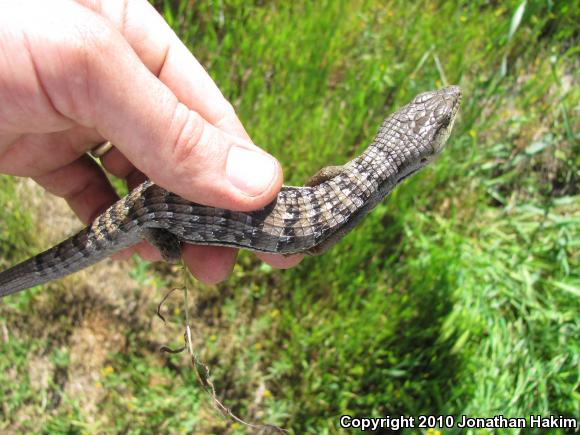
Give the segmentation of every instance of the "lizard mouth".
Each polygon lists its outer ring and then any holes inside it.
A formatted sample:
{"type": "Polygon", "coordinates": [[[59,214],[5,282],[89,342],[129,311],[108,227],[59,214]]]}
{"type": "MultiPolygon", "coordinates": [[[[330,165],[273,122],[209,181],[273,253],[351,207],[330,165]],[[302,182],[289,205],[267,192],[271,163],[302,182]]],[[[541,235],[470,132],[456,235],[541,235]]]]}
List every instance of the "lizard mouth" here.
{"type": "Polygon", "coordinates": [[[446,114],[434,136],[433,143],[433,150],[434,154],[438,154],[443,148],[453,128],[459,109],[462,97],[461,89],[457,86],[450,86],[439,91],[446,107],[446,114]]]}
{"type": "Polygon", "coordinates": [[[416,173],[417,172],[426,164],[427,164],[427,160],[425,159],[423,160],[422,161],[423,165],[412,170],[406,174],[402,175],[401,177],[397,179],[397,184],[399,184],[416,173]]]}

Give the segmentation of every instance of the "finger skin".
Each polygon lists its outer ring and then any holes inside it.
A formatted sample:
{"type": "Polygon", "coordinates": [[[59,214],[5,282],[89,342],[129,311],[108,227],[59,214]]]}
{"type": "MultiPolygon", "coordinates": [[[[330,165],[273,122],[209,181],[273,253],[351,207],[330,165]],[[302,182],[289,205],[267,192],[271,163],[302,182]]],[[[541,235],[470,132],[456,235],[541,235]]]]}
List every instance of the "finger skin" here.
{"type": "Polygon", "coordinates": [[[215,284],[225,279],[223,278],[230,275],[234,267],[237,256],[237,250],[223,247],[215,246],[184,245],[182,252],[183,259],[194,276],[203,282],[209,284],[215,284]]]}
{"type": "Polygon", "coordinates": [[[256,256],[273,267],[280,269],[288,269],[294,267],[300,263],[304,259],[305,255],[304,254],[300,254],[286,255],[288,256],[266,253],[256,253],[256,256]]]}

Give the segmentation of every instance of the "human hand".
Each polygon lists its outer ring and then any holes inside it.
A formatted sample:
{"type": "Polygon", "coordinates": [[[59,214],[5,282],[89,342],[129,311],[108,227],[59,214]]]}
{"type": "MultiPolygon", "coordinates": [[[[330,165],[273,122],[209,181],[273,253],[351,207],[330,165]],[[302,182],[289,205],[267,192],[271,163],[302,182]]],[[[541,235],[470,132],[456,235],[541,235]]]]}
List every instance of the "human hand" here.
{"type": "MultiPolygon", "coordinates": [[[[0,2],[0,172],[32,178],[53,194],[63,197],[86,225],[118,198],[101,167],[85,153],[108,138],[116,147],[101,159],[104,168],[133,187],[144,180],[144,173],[157,184],[192,201],[211,206],[246,211],[264,206],[274,198],[282,185],[282,172],[278,162],[253,144],[231,106],[205,71],[152,6],[144,0],[87,0],[0,2]]],[[[183,250],[183,259],[193,274],[202,281],[212,283],[223,280],[231,271],[235,262],[236,249],[187,245],[183,250]]],[[[261,254],[260,258],[276,267],[290,267],[300,262],[301,255],[289,257],[261,254]]],[[[150,245],[142,243],[123,254],[137,252],[146,259],[159,260],[161,255],[150,245]]]]}

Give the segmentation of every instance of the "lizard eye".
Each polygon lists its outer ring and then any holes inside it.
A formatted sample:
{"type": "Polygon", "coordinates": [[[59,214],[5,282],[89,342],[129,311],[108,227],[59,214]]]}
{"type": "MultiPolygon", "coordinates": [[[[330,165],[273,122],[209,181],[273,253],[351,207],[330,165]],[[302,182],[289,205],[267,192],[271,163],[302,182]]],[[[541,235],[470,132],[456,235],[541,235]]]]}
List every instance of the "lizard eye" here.
{"type": "Polygon", "coordinates": [[[438,127],[434,137],[438,140],[442,140],[443,142],[447,137],[448,132],[449,134],[449,126],[451,121],[451,117],[447,116],[445,118],[441,120],[440,124],[438,127]]]}
{"type": "Polygon", "coordinates": [[[440,132],[448,127],[450,123],[450,117],[445,117],[441,122],[441,124],[438,129],[438,132],[440,132]]]}

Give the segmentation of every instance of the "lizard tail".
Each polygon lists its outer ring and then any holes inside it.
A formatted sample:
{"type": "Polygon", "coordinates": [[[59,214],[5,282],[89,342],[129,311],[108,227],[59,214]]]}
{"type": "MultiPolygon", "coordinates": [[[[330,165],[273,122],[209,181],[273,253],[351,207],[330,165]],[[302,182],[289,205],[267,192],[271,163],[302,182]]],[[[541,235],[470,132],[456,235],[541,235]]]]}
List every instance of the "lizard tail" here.
{"type": "Polygon", "coordinates": [[[89,226],[75,235],[48,250],[20,263],[9,269],[0,272],[0,297],[4,296],[60,278],[94,264],[100,261],[108,256],[140,241],[142,237],[138,228],[134,228],[129,232],[117,231],[105,238],[101,237],[96,237],[93,228],[89,226]]]}

